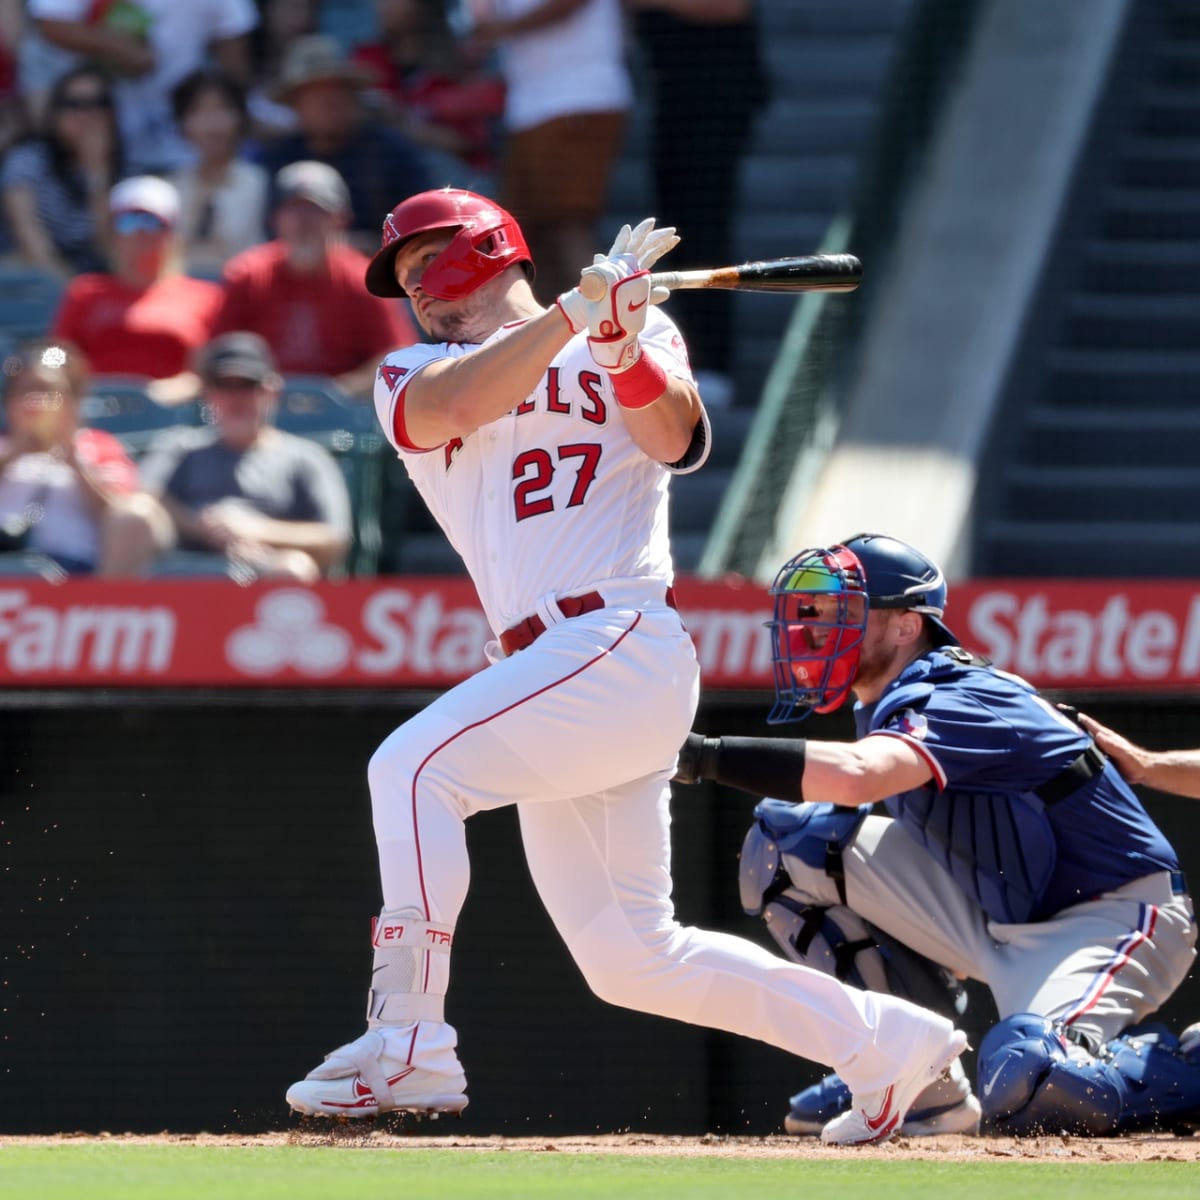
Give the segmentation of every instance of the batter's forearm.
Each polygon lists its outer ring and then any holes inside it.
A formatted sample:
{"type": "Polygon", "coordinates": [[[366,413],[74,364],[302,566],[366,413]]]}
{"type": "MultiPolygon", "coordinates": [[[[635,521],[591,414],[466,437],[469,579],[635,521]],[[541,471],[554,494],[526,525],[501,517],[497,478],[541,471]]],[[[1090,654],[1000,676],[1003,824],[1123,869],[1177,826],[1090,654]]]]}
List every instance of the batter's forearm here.
{"type": "Polygon", "coordinates": [[[405,389],[404,414],[407,432],[415,445],[426,447],[441,445],[455,437],[463,437],[511,411],[537,389],[551,361],[573,336],[568,322],[558,308],[551,308],[532,318],[507,336],[461,357],[440,359],[422,370],[405,389]]]}
{"type": "Polygon", "coordinates": [[[702,411],[699,394],[693,385],[678,377],[667,375],[666,388],[661,397],[648,406],[635,409],[623,409],[623,418],[632,438],[647,456],[658,462],[673,463],[682,459],[689,449],[697,423],[701,420],[702,411]]]}

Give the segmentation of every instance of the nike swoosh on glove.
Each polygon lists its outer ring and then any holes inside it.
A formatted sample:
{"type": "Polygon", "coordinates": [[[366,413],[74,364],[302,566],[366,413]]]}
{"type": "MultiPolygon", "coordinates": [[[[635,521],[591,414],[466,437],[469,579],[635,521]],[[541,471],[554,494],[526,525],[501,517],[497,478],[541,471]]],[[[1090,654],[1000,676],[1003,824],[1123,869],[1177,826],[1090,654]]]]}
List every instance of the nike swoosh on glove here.
{"type": "Polygon", "coordinates": [[[611,374],[627,370],[636,363],[642,352],[638,336],[645,326],[651,295],[651,276],[644,270],[615,282],[603,300],[588,304],[588,347],[594,361],[611,374]]]}

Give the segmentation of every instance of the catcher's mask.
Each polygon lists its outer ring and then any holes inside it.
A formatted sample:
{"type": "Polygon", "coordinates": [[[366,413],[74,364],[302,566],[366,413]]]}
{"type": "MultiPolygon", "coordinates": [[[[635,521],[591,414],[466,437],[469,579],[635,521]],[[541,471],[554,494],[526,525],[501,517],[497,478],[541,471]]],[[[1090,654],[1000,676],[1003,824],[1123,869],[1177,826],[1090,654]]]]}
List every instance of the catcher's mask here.
{"type": "Polygon", "coordinates": [[[533,262],[520,227],[510,213],[487,198],[462,189],[444,188],[412,195],[391,211],[383,222],[381,247],[368,264],[365,279],[368,292],[383,297],[400,297],[406,294],[395,280],[394,259],[404,243],[416,235],[442,229],[457,229],[454,239],[427,265],[421,279],[421,290],[439,299],[453,301],[467,296],[512,265],[523,264],[528,278],[533,279],[533,262]]]}
{"type": "Polygon", "coordinates": [[[869,609],[910,609],[922,614],[934,645],[956,644],[957,637],[942,623],[948,589],[941,571],[931,560],[904,542],[880,534],[859,534],[833,547],[804,550],[784,564],[771,587],[775,615],[771,622],[776,702],[767,718],[770,724],[802,719],[811,712],[830,713],[845,701],[856,678],[869,609]]]}

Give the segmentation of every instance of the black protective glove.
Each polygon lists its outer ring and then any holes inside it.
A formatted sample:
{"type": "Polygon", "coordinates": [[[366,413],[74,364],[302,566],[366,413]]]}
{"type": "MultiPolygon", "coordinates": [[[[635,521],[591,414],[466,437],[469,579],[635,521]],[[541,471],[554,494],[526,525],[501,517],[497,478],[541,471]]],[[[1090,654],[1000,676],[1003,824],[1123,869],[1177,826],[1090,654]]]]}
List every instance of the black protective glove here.
{"type": "Polygon", "coordinates": [[[708,737],[694,732],[689,734],[679,752],[677,769],[671,781],[686,784],[695,784],[714,777],[721,739],[708,737]]]}
{"type": "Polygon", "coordinates": [[[795,802],[804,801],[802,789],[807,740],[798,738],[789,739],[736,737],[715,738],[691,732],[679,752],[678,765],[671,781],[686,784],[693,784],[707,781],[724,784],[764,797],[769,796],[795,802]]]}

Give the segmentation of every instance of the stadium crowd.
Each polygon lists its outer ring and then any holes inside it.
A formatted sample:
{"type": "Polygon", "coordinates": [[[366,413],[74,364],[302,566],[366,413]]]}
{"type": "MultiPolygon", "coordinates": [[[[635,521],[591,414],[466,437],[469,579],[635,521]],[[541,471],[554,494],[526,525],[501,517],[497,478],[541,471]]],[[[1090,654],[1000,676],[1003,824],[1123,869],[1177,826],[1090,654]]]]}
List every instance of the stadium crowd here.
{"type": "MultiPolygon", "coordinates": [[[[377,249],[382,218],[404,197],[441,185],[461,186],[496,198],[520,219],[536,249],[539,300],[549,303],[587,260],[634,101],[636,44],[654,61],[660,56],[663,24],[682,31],[713,19],[749,29],[749,0],[712,5],[705,0],[504,0],[483,6],[455,0],[188,0],[0,0],[0,349],[10,384],[52,343],[60,343],[90,394],[70,398],[75,424],[105,428],[95,390],[143,391],[148,426],[174,437],[167,408],[184,428],[215,421],[199,363],[216,337],[242,331],[263,337],[281,380],[324,378],[330,392],[368,407],[374,372],[383,354],[418,339],[405,300],[370,296],[363,283],[366,255],[377,249]]],[[[51,573],[154,571],[157,555],[119,553],[54,556],[53,505],[10,484],[18,470],[77,489],[78,474],[53,470],[60,449],[34,445],[10,426],[4,438],[0,504],[17,506],[0,517],[27,533],[3,546],[0,569],[20,572],[13,555],[42,554],[51,573]],[[51,457],[41,468],[28,462],[30,453],[51,457]]],[[[151,502],[161,481],[144,477],[150,441],[131,443],[128,422],[110,431],[132,458],[119,507],[127,517],[126,491],[151,502]]],[[[700,236],[689,252],[724,252],[728,230],[695,217],[700,236]]],[[[703,343],[722,353],[723,336],[706,313],[703,343]]],[[[662,124],[659,151],[672,146],[671,170],[679,167],[677,138],[662,124]]],[[[324,556],[321,571],[340,573],[346,565],[324,556]]],[[[115,497],[95,516],[108,526],[115,497]]]]}
{"type": "MultiPolygon", "coordinates": [[[[100,421],[94,390],[142,390],[149,426],[195,426],[216,424],[211,382],[199,366],[216,338],[245,331],[262,337],[279,379],[320,377],[337,396],[368,403],[378,360],[418,337],[404,301],[372,297],[364,287],[365,254],[377,249],[381,219],[405,197],[438,185],[462,186],[499,199],[523,222],[539,264],[539,299],[552,300],[588,258],[635,94],[630,49],[640,37],[651,60],[661,52],[661,25],[750,26],[747,0],[578,0],[500,0],[483,5],[454,0],[189,0],[0,0],[0,354],[5,355],[5,430],[0,432],[0,519],[24,533],[0,549],[0,570],[21,571],[16,554],[44,575],[150,571],[179,536],[161,521],[160,478],[149,480],[143,466],[162,457],[114,426],[115,448],[132,456],[117,485],[96,491],[80,469],[62,469],[75,430],[100,421]],[[71,379],[60,427],[40,439],[28,430],[33,377],[71,379]],[[154,537],[113,550],[111,531],[158,511],[154,537]],[[92,527],[72,553],[55,553],[64,511],[92,527]]],[[[282,388],[263,388],[263,421],[269,426],[282,388]]],[[[322,553],[318,574],[345,570],[338,554],[322,553]]],[[[686,140],[663,125],[658,136],[678,154],[686,140]]],[[[94,444],[85,437],[77,461],[87,463],[94,444]]],[[[703,342],[720,348],[721,332],[707,329],[703,342]]]]}

